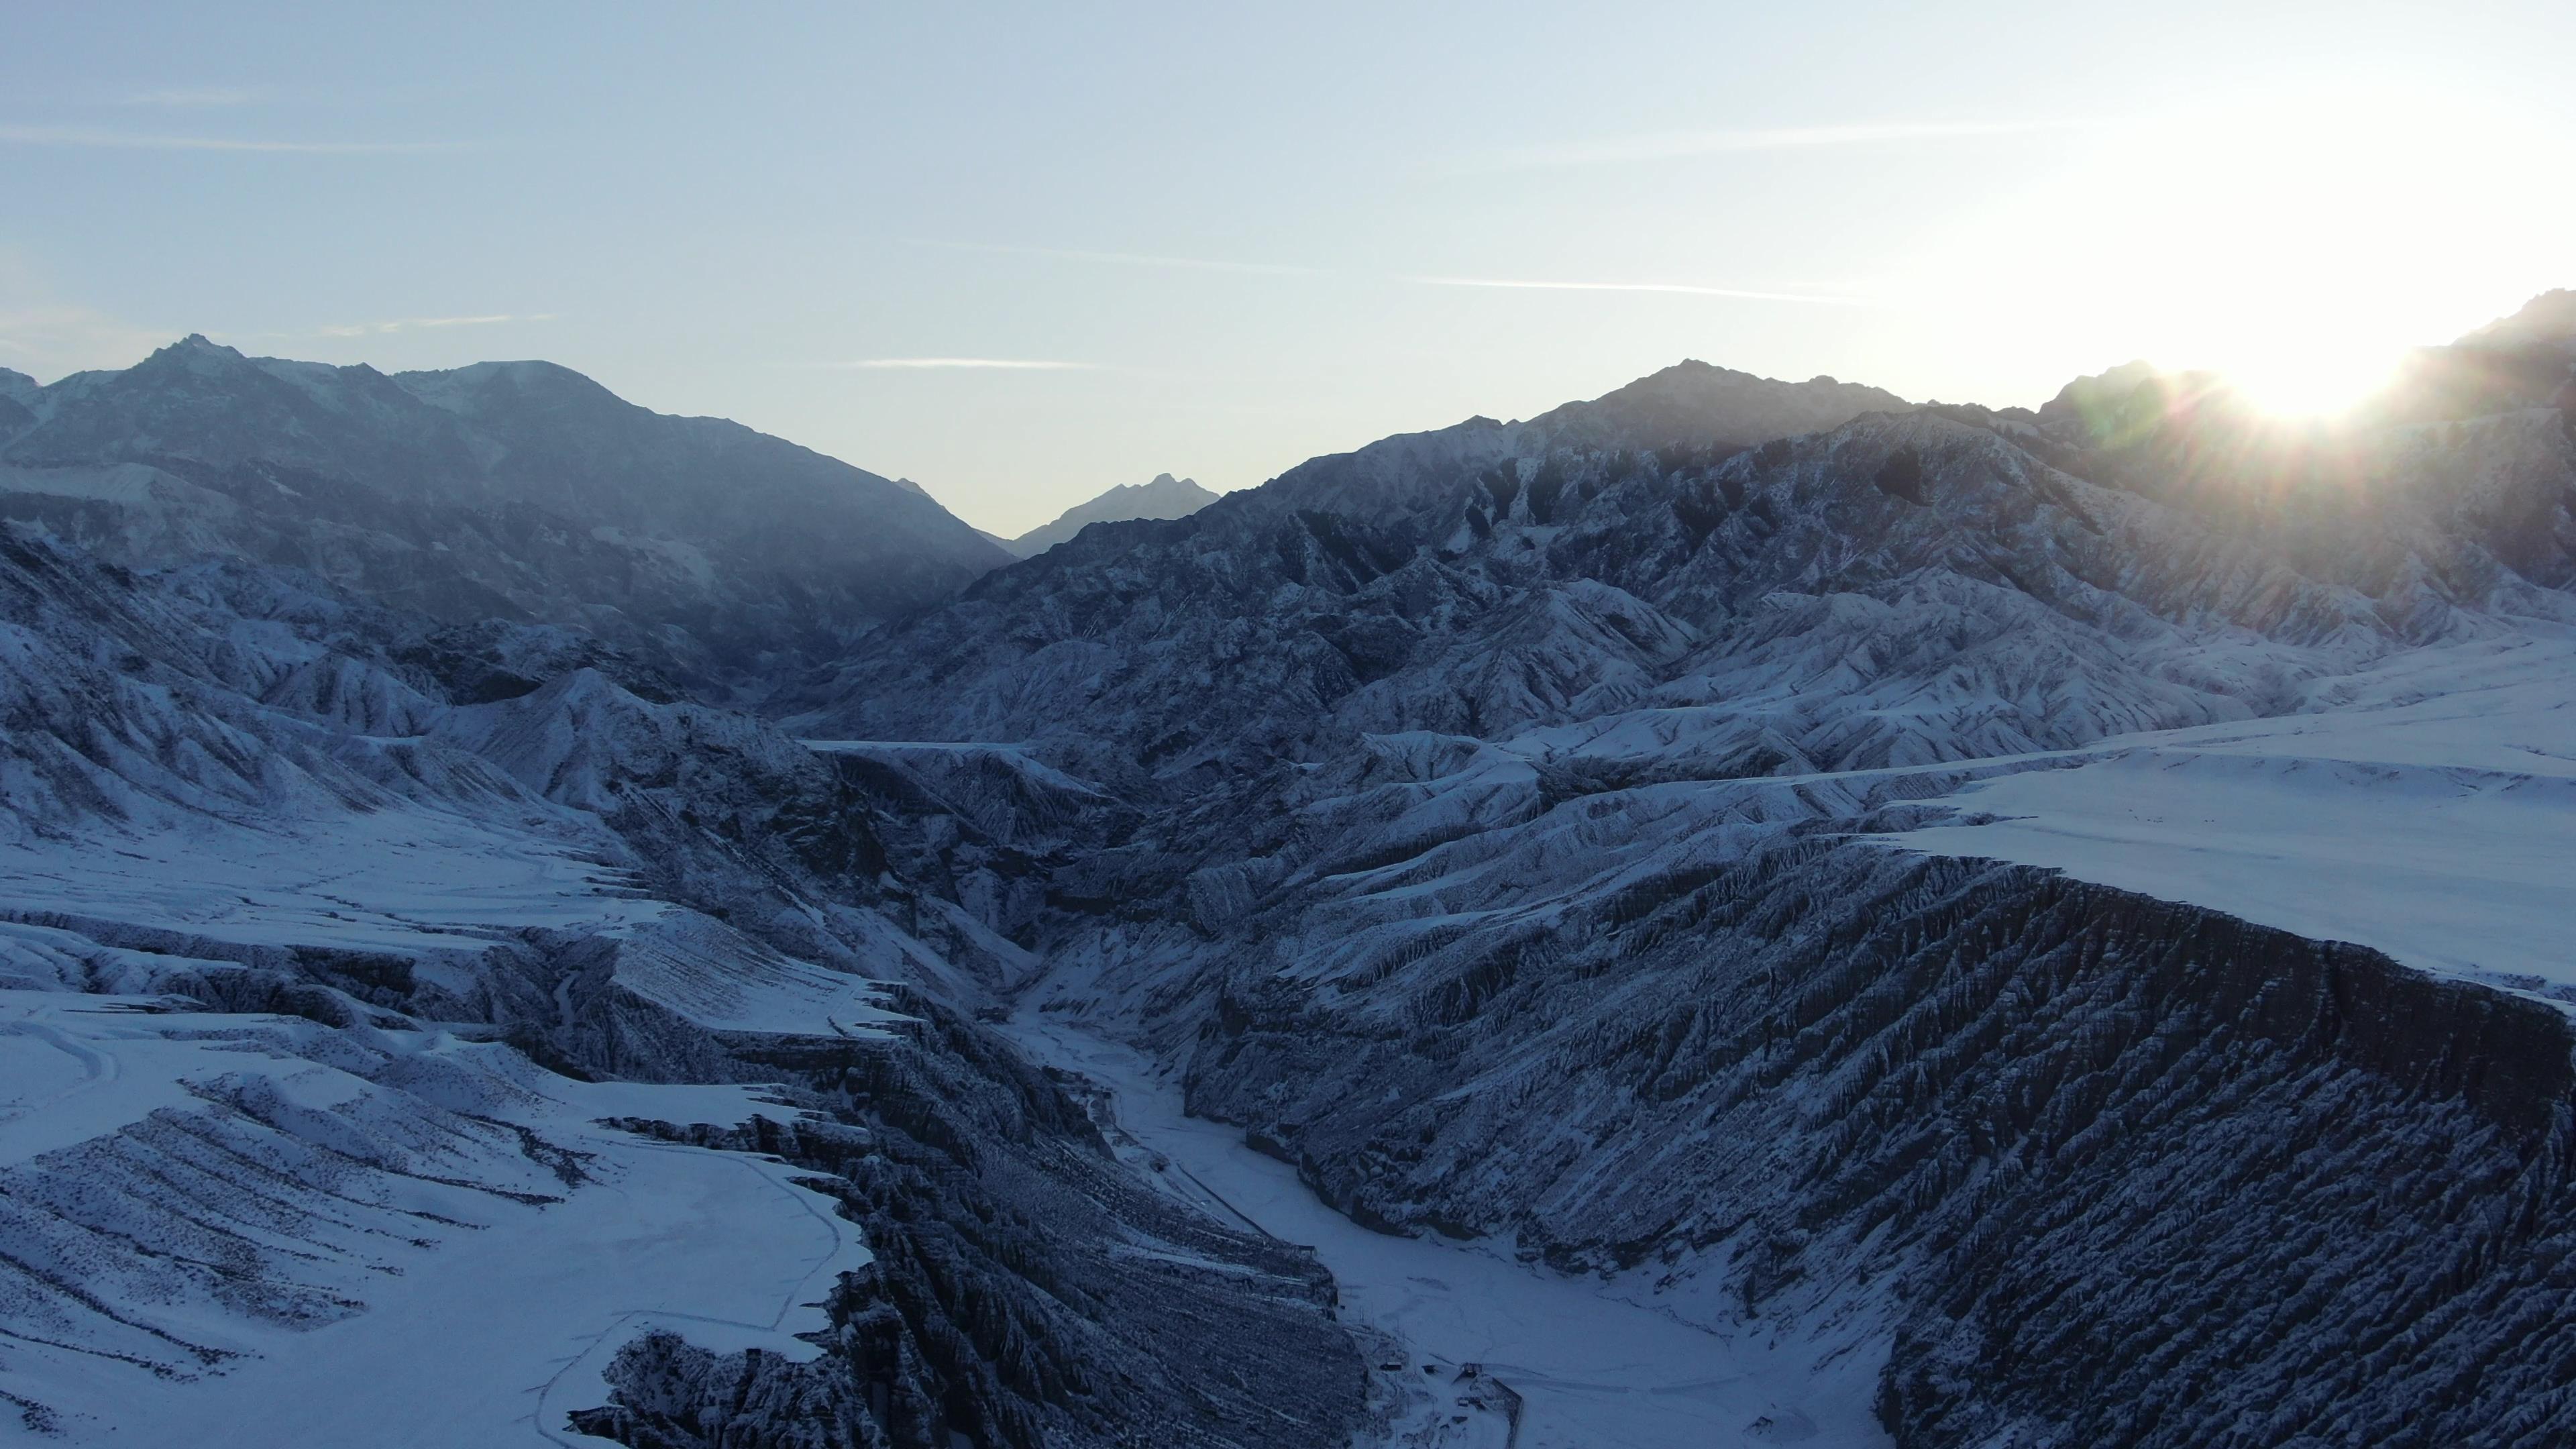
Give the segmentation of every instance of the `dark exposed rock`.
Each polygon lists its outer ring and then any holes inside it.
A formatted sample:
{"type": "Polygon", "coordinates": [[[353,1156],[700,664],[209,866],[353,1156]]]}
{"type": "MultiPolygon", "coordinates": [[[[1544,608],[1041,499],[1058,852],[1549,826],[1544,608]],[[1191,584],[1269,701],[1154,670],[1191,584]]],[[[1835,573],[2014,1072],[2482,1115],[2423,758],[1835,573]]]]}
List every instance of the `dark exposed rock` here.
{"type": "Polygon", "coordinates": [[[612,1372],[617,1401],[574,1420],[583,1429],[636,1446],[881,1444],[944,1449],[957,1434],[976,1444],[1031,1449],[1046,1445],[1341,1446],[1356,1423],[1365,1368],[1355,1343],[1332,1323],[1332,1284],[1306,1252],[1229,1229],[1142,1186],[1110,1158],[1079,1106],[977,1028],[908,993],[896,1004],[925,1018],[921,1041],[859,1049],[834,1068],[805,1068],[797,1101],[830,1119],[810,1128],[782,1128],[763,1119],[744,1132],[670,1134],[702,1146],[767,1153],[815,1171],[810,1181],[864,1227],[875,1261],[840,1284],[820,1359],[800,1366],[771,1355],[713,1355],[661,1336],[631,1345],[612,1372]]]}
{"type": "Polygon", "coordinates": [[[2576,1271],[2576,1096],[2569,1025],[2555,1008],[2421,975],[2376,955],[2014,868],[1911,860],[1859,843],[1825,853],[1790,845],[1550,935],[1547,952],[1454,948],[1353,1012],[1327,994],[1240,982],[1192,1060],[1192,1104],[1280,1145],[1324,1196],[1387,1228],[1502,1235],[1567,1270],[1631,1268],[1715,1249],[1749,1312],[1792,1312],[1884,1277],[1903,1306],[1880,1412],[1904,1445],[2036,1444],[2550,1443],[2576,1412],[2567,1275],[2576,1271]],[[1465,1094],[1462,1084],[1509,1075],[1514,1091],[1465,1094]],[[1575,1159],[1550,1148],[1569,1136],[1600,1145],[1575,1159]],[[1371,1024],[1390,1010],[1413,1024],[1399,1037],[1371,1024]]]}

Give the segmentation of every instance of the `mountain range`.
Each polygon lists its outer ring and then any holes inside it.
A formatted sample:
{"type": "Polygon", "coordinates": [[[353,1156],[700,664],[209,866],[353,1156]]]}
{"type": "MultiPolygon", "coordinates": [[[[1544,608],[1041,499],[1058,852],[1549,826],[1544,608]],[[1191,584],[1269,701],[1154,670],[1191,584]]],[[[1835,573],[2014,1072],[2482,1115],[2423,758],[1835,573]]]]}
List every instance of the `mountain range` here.
{"type": "Polygon", "coordinates": [[[1164,474],[1000,547],[919,491],[722,421],[657,416],[542,362],[398,375],[255,358],[192,337],[123,372],[0,387],[0,1411],[65,1442],[533,1441],[669,1446],[996,1445],[2557,1445],[2576,1432],[2576,972],[2564,955],[2576,818],[2576,312],[2558,292],[2409,366],[2347,419],[2284,423],[2206,375],[2117,367],[2028,410],[1917,403],[1830,377],[1787,383],[1688,361],[1584,403],[1387,438],[1217,498],[1164,474]]]}
{"type": "Polygon", "coordinates": [[[574,627],[689,686],[727,694],[832,657],[872,626],[948,594],[1008,557],[918,491],[729,422],[651,414],[566,369],[540,362],[486,363],[451,371],[385,375],[373,369],[254,359],[195,335],[122,372],[76,374],[41,389],[18,373],[0,379],[0,459],[9,514],[130,567],[164,567],[216,552],[308,571],[331,585],[453,625],[502,620],[574,627]]]}

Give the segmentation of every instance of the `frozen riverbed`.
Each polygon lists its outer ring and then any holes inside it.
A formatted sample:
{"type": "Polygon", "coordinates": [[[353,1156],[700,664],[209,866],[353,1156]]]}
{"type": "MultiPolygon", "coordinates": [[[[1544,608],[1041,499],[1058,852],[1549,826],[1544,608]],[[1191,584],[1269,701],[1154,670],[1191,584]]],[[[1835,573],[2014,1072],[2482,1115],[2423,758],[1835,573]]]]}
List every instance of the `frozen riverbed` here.
{"type": "Polygon", "coordinates": [[[1818,1449],[1858,1449],[1890,1443],[1870,1411],[1885,1347],[1859,1326],[1819,1339],[1799,1335],[1774,1343],[1765,1324],[1722,1332],[1692,1325],[1666,1306],[1641,1302],[1646,1287],[1571,1278],[1518,1263],[1481,1245],[1389,1236],[1360,1227],[1319,1200],[1289,1166],[1245,1146],[1241,1129],[1185,1115],[1178,1081],[1129,1048],[1092,1036],[1060,1014],[1021,1011],[1009,1030],[1035,1058],[1090,1078],[1110,1093],[1123,1156],[1176,1193],[1231,1221],[1313,1248],[1337,1280],[1344,1316],[1401,1341],[1412,1360],[1402,1372],[1435,1392],[1397,1424],[1396,1442],[1432,1446],[1502,1444],[1503,1415],[1456,1406],[1455,1368],[1474,1362],[1523,1398],[1519,1449],[1664,1449],[1800,1443],[1818,1449]]]}

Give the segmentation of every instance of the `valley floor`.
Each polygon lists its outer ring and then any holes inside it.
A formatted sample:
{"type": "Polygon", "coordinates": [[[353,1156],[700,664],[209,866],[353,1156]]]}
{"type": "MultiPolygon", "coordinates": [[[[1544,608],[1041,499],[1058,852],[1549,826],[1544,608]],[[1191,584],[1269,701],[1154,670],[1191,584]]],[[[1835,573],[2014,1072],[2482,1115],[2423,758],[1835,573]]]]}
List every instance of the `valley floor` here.
{"type": "MultiPolygon", "coordinates": [[[[1179,1082],[1132,1049],[1092,1034],[1063,1016],[1030,1007],[1013,1018],[1007,1032],[1034,1060],[1087,1078],[1106,1094],[1094,1107],[1121,1158],[1164,1188],[1228,1222],[1311,1247],[1337,1280],[1342,1316],[1400,1345],[1378,1359],[1384,1401],[1401,1404],[1388,1443],[1425,1449],[1503,1445],[1509,1434],[1503,1409],[1462,1405],[1477,1381],[1459,1381],[1459,1367],[1473,1363],[1523,1400],[1517,1449],[1658,1449],[1802,1444],[1814,1449],[1876,1449],[1891,1442],[1870,1411],[1886,1344],[1857,1323],[1832,1336],[1771,1340],[1760,1323],[1703,1328],[1664,1305],[1644,1302],[1649,1284],[1572,1278],[1510,1260],[1487,1244],[1392,1236],[1365,1229],[1315,1196],[1290,1166],[1249,1147],[1239,1127],[1186,1115],[1179,1082]]],[[[1713,1324],[1726,1310],[1709,1305],[1713,1324]]]]}

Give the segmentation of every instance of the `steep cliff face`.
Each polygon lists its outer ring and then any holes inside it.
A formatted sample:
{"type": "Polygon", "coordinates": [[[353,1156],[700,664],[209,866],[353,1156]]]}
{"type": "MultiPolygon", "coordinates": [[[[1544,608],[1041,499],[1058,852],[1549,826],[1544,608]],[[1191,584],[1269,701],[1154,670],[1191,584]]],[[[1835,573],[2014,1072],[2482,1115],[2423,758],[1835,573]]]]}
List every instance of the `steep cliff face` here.
{"type": "Polygon", "coordinates": [[[989,1444],[1015,1446],[1118,1444],[1341,1446],[1359,1422],[1365,1368],[1354,1343],[1332,1320],[1333,1285],[1305,1252],[1228,1228],[1138,1182],[1112,1161],[1081,1111],[1056,1087],[975,1028],[941,1015],[924,997],[902,995],[897,1004],[925,1012],[928,1051],[857,1050],[830,1064],[802,1053],[776,1062],[803,1081],[797,1100],[827,1116],[829,1123],[682,1134],[692,1143],[774,1155],[798,1166],[865,1231],[876,1258],[834,1292],[824,1355],[801,1364],[754,1352],[720,1356],[669,1334],[635,1340],[612,1371],[613,1402],[573,1417],[578,1428],[631,1445],[989,1444]]]}
{"type": "Polygon", "coordinates": [[[1231,978],[1190,1058],[1193,1108],[1246,1124],[1354,1216],[1400,1231],[1498,1237],[1566,1271],[1638,1272],[1790,1322],[1861,1302],[1895,1305],[1882,1415],[1903,1444],[2544,1443],[2565,1428],[2576,1327],[2560,1286],[2576,1242],[2568,1195],[2572,1034],[2557,1008],[2424,977],[2376,955],[2016,868],[1917,859],[1873,845],[1781,842],[1717,870],[1651,878],[1574,908],[1516,950],[1441,945],[1392,970],[1307,978],[1251,971],[1231,978]]]}

